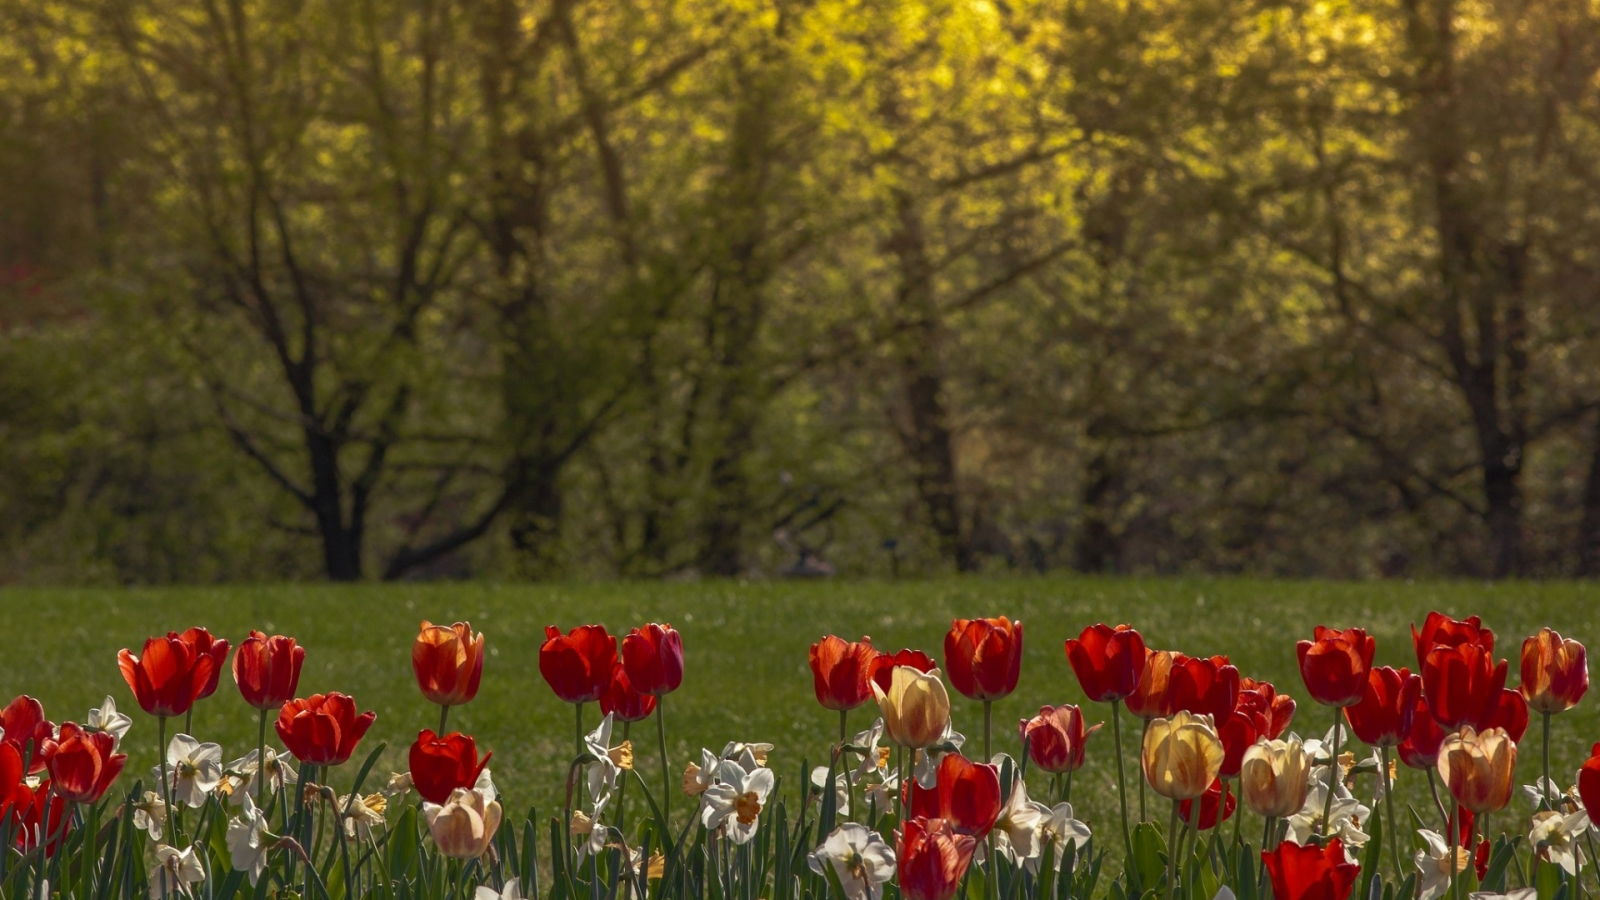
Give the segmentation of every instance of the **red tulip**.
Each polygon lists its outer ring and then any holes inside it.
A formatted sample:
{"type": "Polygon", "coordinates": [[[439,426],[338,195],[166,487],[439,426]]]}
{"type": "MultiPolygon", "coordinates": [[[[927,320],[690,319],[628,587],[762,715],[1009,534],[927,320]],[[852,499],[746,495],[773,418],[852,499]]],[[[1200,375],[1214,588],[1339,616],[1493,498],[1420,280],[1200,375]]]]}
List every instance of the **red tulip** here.
{"type": "Polygon", "coordinates": [[[1585,809],[1590,812],[1591,816],[1600,815],[1600,743],[1595,743],[1591,750],[1591,755],[1581,766],[1578,773],[1577,786],[1579,795],[1585,809]]]}
{"type": "Polygon", "coordinates": [[[680,634],[669,624],[652,623],[640,628],[634,628],[622,641],[622,663],[627,672],[627,680],[638,692],[656,697],[663,696],[676,690],[681,685],[683,674],[683,654],[680,634]]]}
{"type": "Polygon", "coordinates": [[[1230,790],[1223,805],[1223,781],[1217,778],[1201,797],[1198,818],[1195,818],[1194,801],[1186,800],[1180,802],[1180,818],[1198,831],[1213,829],[1219,823],[1218,812],[1222,805],[1220,821],[1227,821],[1233,814],[1237,804],[1236,798],[1230,790]]]}
{"type": "Polygon", "coordinates": [[[1266,721],[1264,717],[1247,709],[1242,704],[1220,720],[1216,730],[1224,749],[1224,758],[1219,774],[1219,778],[1231,778],[1239,776],[1244,754],[1265,733],[1266,721]]]}
{"type": "Polygon", "coordinates": [[[278,709],[295,696],[305,653],[304,648],[298,646],[295,638],[279,635],[268,637],[263,632],[252,630],[235,652],[233,662],[233,676],[247,704],[259,710],[278,709]]]}
{"type": "Polygon", "coordinates": [[[541,673],[556,695],[565,702],[582,703],[597,700],[610,685],[611,675],[618,662],[616,642],[603,625],[584,625],[574,628],[564,636],[555,626],[546,626],[546,639],[539,651],[539,665],[541,673]]]}
{"type": "Polygon", "coordinates": [[[640,692],[634,689],[624,666],[620,664],[613,670],[612,679],[608,687],[599,699],[602,715],[614,715],[617,720],[628,722],[636,722],[645,719],[655,711],[658,701],[655,695],[640,692]]]}
{"type": "Polygon", "coordinates": [[[125,754],[113,753],[115,739],[107,732],[86,732],[75,723],[67,722],[61,726],[59,738],[44,742],[44,754],[56,792],[68,801],[82,803],[97,803],[122,770],[127,758],[125,754]]]}
{"type": "Polygon", "coordinates": [[[347,761],[375,718],[375,712],[369,711],[357,716],[354,699],[337,691],[326,694],[316,694],[306,699],[291,700],[283,705],[274,728],[287,749],[303,764],[321,766],[338,765],[347,761]]]}
{"type": "Polygon", "coordinates": [[[1143,668],[1135,691],[1126,698],[1126,707],[1131,713],[1147,721],[1167,715],[1168,695],[1172,669],[1179,654],[1165,650],[1151,650],[1147,648],[1143,668]]]}
{"type": "Polygon", "coordinates": [[[825,708],[837,711],[846,711],[856,708],[873,696],[870,687],[870,681],[879,652],[873,648],[869,637],[864,637],[858,642],[847,642],[835,635],[829,635],[810,647],[809,661],[814,678],[814,689],[817,700],[825,708]]]}
{"type": "Polygon", "coordinates": [[[414,787],[423,799],[436,804],[444,804],[455,789],[472,789],[493,753],[478,759],[474,738],[456,731],[440,738],[432,729],[423,729],[409,751],[409,769],[414,787]]]}
{"type": "Polygon", "coordinates": [[[1264,734],[1271,739],[1278,739],[1292,722],[1296,709],[1296,704],[1292,697],[1285,694],[1278,694],[1272,683],[1241,677],[1239,705],[1265,716],[1267,724],[1264,734]]]}
{"type": "Polygon", "coordinates": [[[955,619],[945,639],[945,661],[950,685],[972,700],[989,701],[1004,698],[1014,691],[1019,678],[1023,644],[1023,627],[1020,621],[1014,623],[1005,617],[984,619],[955,619]]]}
{"type": "Polygon", "coordinates": [[[1527,702],[1519,691],[1511,689],[1504,689],[1493,712],[1479,722],[1477,726],[1479,731],[1497,727],[1506,730],[1513,743],[1519,743],[1526,732],[1529,722],[1529,711],[1527,702]]]}
{"type": "Polygon", "coordinates": [[[206,656],[213,660],[207,679],[195,699],[203,699],[212,695],[218,686],[220,675],[224,671],[230,644],[227,640],[213,637],[208,630],[202,627],[192,627],[177,637],[188,644],[195,658],[206,656]]]}
{"type": "MultiPolygon", "coordinates": [[[[412,660],[414,671],[420,690],[430,702],[447,707],[468,703],[475,697],[481,682],[485,642],[482,633],[473,634],[470,622],[457,622],[450,626],[436,625],[423,620],[413,646],[412,660]]],[[[541,651],[541,670],[543,666],[543,651],[541,651]]]]}
{"type": "Polygon", "coordinates": [[[1286,840],[1271,851],[1262,851],[1262,858],[1270,876],[1275,900],[1347,900],[1359,871],[1359,866],[1347,862],[1341,840],[1335,836],[1324,849],[1312,845],[1302,846],[1286,840]]]}
{"type": "Polygon", "coordinates": [[[903,649],[895,653],[878,652],[870,667],[871,671],[870,677],[886,694],[891,690],[893,669],[898,666],[907,666],[925,674],[938,667],[936,661],[923,651],[911,649],[903,649]]]}
{"type": "Polygon", "coordinates": [[[1231,665],[1226,656],[1199,658],[1177,654],[1173,660],[1168,678],[1165,716],[1181,710],[1200,715],[1210,715],[1219,723],[1226,719],[1238,704],[1240,678],[1237,668],[1231,665]]]}
{"type": "Polygon", "coordinates": [[[1490,841],[1486,838],[1481,838],[1474,852],[1474,870],[1480,882],[1486,878],[1492,849],[1490,841]]]}
{"type": "Polygon", "coordinates": [[[45,770],[46,764],[42,745],[54,735],[55,725],[46,719],[41,702],[31,696],[19,695],[0,712],[0,727],[4,731],[3,743],[14,748],[20,754],[25,752],[32,753],[28,758],[28,774],[36,774],[45,770]],[[28,750],[27,745],[31,742],[32,748],[28,750]]]}
{"type": "Polygon", "coordinates": [[[1085,742],[1087,737],[1103,726],[1099,723],[1085,729],[1083,716],[1078,706],[1065,704],[1057,707],[1043,706],[1036,717],[1021,722],[1020,730],[1032,763],[1042,770],[1054,774],[1075,771],[1083,765],[1085,758],[1085,742]]]}
{"type": "Polygon", "coordinates": [[[1375,640],[1358,627],[1339,631],[1319,625],[1314,629],[1314,640],[1298,642],[1297,650],[1302,678],[1313,699],[1324,705],[1339,707],[1349,706],[1359,702],[1364,692],[1375,649],[1375,640]]]}
{"type": "Polygon", "coordinates": [[[142,656],[134,656],[127,648],[120,651],[118,659],[121,672],[141,707],[147,714],[163,717],[172,717],[186,713],[212,682],[212,676],[216,661],[212,655],[196,652],[196,647],[173,632],[163,637],[149,637],[144,644],[142,656]]]}
{"type": "Polygon", "coordinates": [[[967,871],[977,842],[973,836],[954,833],[947,821],[917,817],[906,821],[901,827],[896,844],[897,880],[903,900],[950,900],[959,888],[967,871]]]}
{"type": "Polygon", "coordinates": [[[1508,663],[1504,660],[1494,662],[1491,651],[1478,644],[1465,643],[1454,646],[1437,644],[1427,653],[1422,670],[1423,692],[1436,721],[1447,732],[1459,730],[1464,724],[1477,726],[1494,718],[1499,706],[1507,675],[1508,663]]]}
{"type": "Polygon", "coordinates": [[[1098,703],[1125,699],[1137,689],[1144,667],[1146,648],[1140,633],[1124,624],[1111,628],[1101,623],[1085,628],[1077,639],[1068,639],[1065,643],[1066,655],[1088,699],[1098,703]]]}
{"type": "Polygon", "coordinates": [[[1468,644],[1479,646],[1486,652],[1492,652],[1494,647],[1494,635],[1492,631],[1482,627],[1479,616],[1472,616],[1464,620],[1456,620],[1435,611],[1429,613],[1420,632],[1413,623],[1412,630],[1414,646],[1420,668],[1424,665],[1428,653],[1437,645],[1452,647],[1468,644]]]}
{"type": "Polygon", "coordinates": [[[987,836],[997,820],[1001,810],[1000,788],[997,769],[994,765],[971,762],[959,753],[948,753],[941,761],[937,771],[937,786],[932,790],[921,788],[914,779],[908,782],[910,813],[913,817],[922,816],[947,820],[957,832],[981,839],[987,836]]]}
{"type": "Polygon", "coordinates": [[[1435,767],[1440,749],[1446,734],[1438,725],[1432,715],[1425,698],[1418,697],[1410,719],[1410,728],[1399,744],[1398,754],[1400,759],[1406,766],[1421,770],[1431,770],[1435,767]]]}
{"type": "Polygon", "coordinates": [[[1343,708],[1345,717],[1355,735],[1368,745],[1379,747],[1396,747],[1411,730],[1411,718],[1422,690],[1421,678],[1404,668],[1396,670],[1391,667],[1375,667],[1370,669],[1361,700],[1354,705],[1343,708]]]}
{"type": "Polygon", "coordinates": [[[1586,692],[1589,683],[1585,647],[1577,641],[1563,638],[1559,633],[1544,627],[1539,633],[1526,639],[1523,644],[1520,665],[1522,695],[1537,712],[1551,714],[1563,712],[1574,707],[1586,692]]]}
{"type": "Polygon", "coordinates": [[[16,843],[25,853],[48,842],[45,852],[46,857],[55,855],[72,826],[66,798],[52,789],[52,782],[46,780],[36,788],[30,788],[25,782],[18,784],[10,800],[12,826],[16,834],[16,843]]]}
{"type": "Polygon", "coordinates": [[[15,745],[4,741],[0,746],[0,816],[9,811],[19,786],[25,786],[23,760],[20,752],[15,745]]]}

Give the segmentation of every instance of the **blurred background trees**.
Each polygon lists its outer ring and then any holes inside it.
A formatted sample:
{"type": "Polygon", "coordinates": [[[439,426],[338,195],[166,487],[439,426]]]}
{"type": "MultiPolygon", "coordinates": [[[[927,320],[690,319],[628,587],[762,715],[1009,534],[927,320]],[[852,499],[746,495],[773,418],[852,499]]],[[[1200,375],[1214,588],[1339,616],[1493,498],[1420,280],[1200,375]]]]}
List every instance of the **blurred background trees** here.
{"type": "Polygon", "coordinates": [[[1593,5],[1572,0],[1131,0],[0,0],[0,581],[62,582],[931,573],[988,569],[1472,577],[1592,575],[1600,571],[1600,37],[1593,5]]]}

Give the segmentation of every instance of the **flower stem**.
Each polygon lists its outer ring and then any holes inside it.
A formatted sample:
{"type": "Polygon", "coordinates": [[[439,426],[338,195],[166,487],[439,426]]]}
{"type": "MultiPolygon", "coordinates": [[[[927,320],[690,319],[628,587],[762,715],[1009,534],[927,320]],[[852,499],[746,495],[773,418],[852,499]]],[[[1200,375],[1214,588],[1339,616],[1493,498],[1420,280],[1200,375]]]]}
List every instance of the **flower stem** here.
{"type": "MultiPolygon", "coordinates": [[[[1176,843],[1177,839],[1177,827],[1179,819],[1179,802],[1173,799],[1169,823],[1168,839],[1167,843],[1168,847],[1167,874],[1165,889],[1166,900],[1171,900],[1174,892],[1176,872],[1175,867],[1178,855],[1176,843]]],[[[1128,858],[1131,865],[1131,851],[1128,858]]]]}
{"type": "MultiPolygon", "coordinates": [[[[618,793],[618,831],[622,833],[626,840],[626,803],[625,796],[628,779],[625,772],[619,780],[618,793]]],[[[623,740],[625,744],[630,742],[631,722],[624,722],[623,729],[623,740]]],[[[597,822],[596,827],[600,827],[597,822]]]]}
{"type": "Polygon", "coordinates": [[[1381,767],[1380,778],[1383,779],[1385,804],[1387,812],[1387,822],[1392,855],[1397,879],[1404,879],[1404,871],[1401,866],[1398,848],[1398,828],[1394,812],[1392,795],[1395,784],[1389,778],[1390,765],[1389,758],[1389,748],[1386,744],[1380,748],[1380,763],[1381,767]]]}
{"type": "Polygon", "coordinates": [[[1453,796],[1447,827],[1447,841],[1449,849],[1449,859],[1447,865],[1449,876],[1449,881],[1447,889],[1449,895],[1456,900],[1461,900],[1457,891],[1459,855],[1458,851],[1459,835],[1459,829],[1457,825],[1458,803],[1453,796]]]}
{"type": "Polygon", "coordinates": [[[582,755],[585,751],[585,746],[583,724],[583,703],[575,703],[575,720],[576,750],[577,754],[582,755]]]}
{"type": "Polygon", "coordinates": [[[167,816],[166,822],[169,839],[173,844],[177,843],[175,832],[176,827],[168,774],[165,732],[166,728],[166,716],[158,716],[158,758],[161,782],[162,796],[167,816]]]}
{"type": "MultiPolygon", "coordinates": [[[[1133,854],[1131,843],[1131,836],[1128,821],[1128,811],[1120,721],[1120,701],[1112,700],[1112,720],[1122,825],[1122,829],[1127,857],[1131,862],[1133,854]]],[[[1141,821],[1143,820],[1144,804],[1143,779],[1141,777],[1140,785],[1141,821]]]]}
{"type": "Polygon", "coordinates": [[[1550,781],[1550,737],[1551,713],[1547,711],[1542,713],[1542,757],[1544,782],[1540,786],[1540,795],[1539,810],[1545,810],[1553,808],[1548,797],[1548,792],[1553,785],[1550,781]]]}
{"type": "Polygon", "coordinates": [[[446,733],[448,716],[450,709],[449,705],[441,704],[441,711],[439,723],[439,728],[437,733],[439,737],[443,737],[446,733]]]}
{"type": "Polygon", "coordinates": [[[1334,721],[1332,747],[1329,763],[1329,772],[1323,814],[1317,829],[1318,835],[1325,835],[1329,833],[1332,802],[1338,778],[1339,742],[1341,729],[1340,725],[1343,714],[1341,707],[1333,707],[1334,713],[1334,721]]]}
{"type": "Polygon", "coordinates": [[[264,750],[268,711],[263,709],[259,711],[256,784],[256,806],[265,812],[266,806],[264,801],[265,789],[268,778],[268,774],[264,750]]]}
{"type": "MultiPolygon", "coordinates": [[[[987,837],[987,866],[988,886],[985,897],[998,898],[998,860],[994,833],[992,828],[987,837]]],[[[983,702],[984,736],[984,764],[989,763],[992,758],[991,744],[992,722],[992,701],[985,698],[983,702]]]]}
{"type": "Polygon", "coordinates": [[[1430,766],[1427,770],[1430,790],[1438,812],[1444,822],[1446,830],[1450,828],[1453,820],[1450,815],[1446,812],[1438,793],[1434,767],[1430,766]]]}
{"type": "MultiPolygon", "coordinates": [[[[668,828],[670,828],[671,791],[670,786],[670,776],[664,726],[664,710],[665,700],[664,696],[658,698],[656,713],[659,752],[662,768],[663,789],[662,806],[662,814],[668,828]]],[[[670,839],[670,835],[663,835],[662,839],[663,843],[670,839]]]]}
{"type": "MultiPolygon", "coordinates": [[[[1142,777],[1138,779],[1139,797],[1139,821],[1143,824],[1147,819],[1145,779],[1142,777]]],[[[1121,780],[1120,768],[1121,764],[1121,756],[1120,731],[1117,725],[1116,715],[1117,704],[1113,702],[1113,713],[1114,731],[1117,736],[1117,749],[1119,769],[1119,783],[1121,780]]],[[[1140,747],[1142,751],[1144,737],[1148,730],[1148,720],[1142,719],[1140,747]]],[[[1126,829],[1126,815],[1124,815],[1125,831],[1126,829]]]]}

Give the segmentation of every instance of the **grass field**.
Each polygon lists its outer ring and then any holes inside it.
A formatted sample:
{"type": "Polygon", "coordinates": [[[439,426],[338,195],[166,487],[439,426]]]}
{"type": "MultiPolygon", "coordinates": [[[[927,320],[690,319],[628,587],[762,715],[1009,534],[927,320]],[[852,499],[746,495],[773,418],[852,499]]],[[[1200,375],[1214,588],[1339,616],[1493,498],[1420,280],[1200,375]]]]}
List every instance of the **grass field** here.
{"type": "MultiPolygon", "coordinates": [[[[1133,622],[1153,645],[1200,655],[1227,653],[1246,676],[1269,679],[1301,702],[1294,730],[1318,736],[1329,726],[1330,712],[1307,701],[1295,664],[1294,643],[1319,623],[1363,626],[1378,637],[1378,663],[1415,666],[1407,625],[1432,610],[1483,616],[1513,668],[1522,637],[1547,624],[1593,647],[1600,638],[1600,586],[1582,584],[1340,583],[1215,579],[1042,578],[881,583],[754,583],[542,585],[292,586],[133,590],[0,590],[6,626],[0,661],[0,702],[22,691],[40,697],[53,720],[80,719],[109,692],[136,721],[123,749],[133,754],[127,771],[144,774],[155,761],[155,724],[140,713],[116,669],[116,651],[139,646],[146,634],[202,624],[235,642],[252,627],[296,636],[307,649],[300,693],[341,689],[379,714],[365,746],[389,742],[379,775],[404,768],[404,753],[418,729],[438,721],[415,688],[408,654],[419,620],[468,620],[487,635],[489,652],[477,701],[452,713],[451,722],[494,752],[495,779],[512,810],[559,804],[561,776],[573,743],[572,709],[554,699],[537,672],[537,652],[544,626],[602,622],[618,635],[641,621],[669,621],[681,630],[687,659],[684,686],[667,700],[670,750],[677,773],[702,744],[715,750],[731,739],[774,742],[773,767],[792,785],[802,756],[823,761],[838,718],[814,703],[806,647],[824,633],[872,637],[880,648],[918,647],[942,656],[942,638],[952,616],[1010,615],[1026,622],[1026,656],[1019,690],[996,708],[996,747],[1018,752],[1015,723],[1044,703],[1083,702],[1063,653],[1062,642],[1092,621],[1133,622]]],[[[253,747],[255,718],[226,676],[216,695],[198,706],[194,730],[203,739],[220,741],[229,760],[253,747]]],[[[1115,812],[1110,727],[1091,739],[1089,767],[1074,782],[1079,818],[1109,824],[1115,812]]],[[[1553,767],[1566,783],[1600,732],[1600,690],[1556,722],[1553,767]]],[[[956,726],[976,741],[981,732],[980,706],[956,696],[956,726]]],[[[638,736],[641,775],[654,785],[659,778],[652,728],[638,736]]],[[[1538,774],[1538,721],[1522,746],[1523,782],[1538,774]]],[[[1400,776],[1411,797],[1426,784],[1408,773],[1400,776]]],[[[868,709],[852,713],[851,730],[871,724],[868,709]]],[[[1090,722],[1104,718],[1108,708],[1093,705],[1085,710],[1090,722]]],[[[333,778],[346,791],[355,766],[333,778]]]]}

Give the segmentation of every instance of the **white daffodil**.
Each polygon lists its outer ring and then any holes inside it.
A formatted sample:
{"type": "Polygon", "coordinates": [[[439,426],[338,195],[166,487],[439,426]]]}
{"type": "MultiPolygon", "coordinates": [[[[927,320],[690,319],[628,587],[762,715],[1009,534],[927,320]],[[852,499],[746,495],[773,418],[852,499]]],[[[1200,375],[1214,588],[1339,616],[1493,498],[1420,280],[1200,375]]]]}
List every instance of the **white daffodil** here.
{"type": "MultiPolygon", "coordinates": [[[[1340,837],[1349,857],[1367,843],[1369,837],[1359,826],[1370,814],[1370,809],[1349,795],[1342,784],[1337,784],[1327,828],[1322,832],[1340,837]]],[[[1306,802],[1300,811],[1288,819],[1290,835],[1296,844],[1306,845],[1321,823],[1327,795],[1325,783],[1313,783],[1308,792],[1306,802]]]]}
{"type": "Polygon", "coordinates": [[[167,820],[167,807],[160,795],[153,791],[145,791],[141,800],[134,804],[134,826],[147,832],[152,840],[160,841],[163,837],[167,820]]]}
{"type": "Polygon", "coordinates": [[[1025,783],[1022,778],[1016,778],[1010,795],[994,825],[997,851],[1011,861],[1032,859],[1038,856],[1042,850],[1040,829],[1050,811],[1041,804],[1031,802],[1027,796],[1025,783]]]}
{"type": "Polygon", "coordinates": [[[523,900],[518,878],[513,878],[506,882],[504,889],[497,891],[490,885],[481,885],[476,888],[474,895],[474,900],[523,900]]]}
{"type": "MultiPolygon", "coordinates": [[[[217,743],[202,743],[190,735],[180,733],[173,736],[167,747],[167,773],[171,783],[171,796],[174,802],[186,804],[193,809],[204,805],[208,794],[221,784],[223,772],[221,763],[222,749],[217,743]]],[[[152,780],[160,785],[160,766],[152,770],[152,780]]]]}
{"type": "Polygon", "coordinates": [[[149,895],[152,900],[158,900],[171,894],[190,895],[189,885],[203,881],[206,877],[204,868],[193,846],[181,850],[159,843],[154,851],[158,865],[155,870],[149,873],[149,895]]]}
{"type": "Polygon", "coordinates": [[[762,808],[775,784],[775,777],[769,769],[759,767],[752,771],[745,771],[738,763],[724,760],[719,767],[718,783],[708,788],[703,796],[701,817],[703,823],[708,830],[714,831],[725,826],[729,835],[735,844],[746,844],[756,833],[762,808]]]}
{"type": "Polygon", "coordinates": [[[887,763],[889,756],[889,748],[879,746],[884,734],[885,727],[882,717],[876,719],[870,728],[855,735],[851,743],[862,750],[862,758],[854,773],[852,780],[858,783],[871,774],[881,774],[887,770],[887,763]]]}
{"type": "Polygon", "coordinates": [[[1452,875],[1462,873],[1471,862],[1470,854],[1462,847],[1449,847],[1444,836],[1430,830],[1422,829],[1417,832],[1427,845],[1426,849],[1416,851],[1414,861],[1419,874],[1419,900],[1437,900],[1448,891],[1452,875]]]}
{"type": "Polygon", "coordinates": [[[716,782],[716,775],[721,761],[708,749],[703,749],[700,763],[690,762],[686,767],[683,778],[683,790],[687,796],[700,796],[712,785],[716,782]]]}
{"type": "Polygon", "coordinates": [[[890,810],[899,793],[899,776],[897,772],[891,771],[884,771],[880,782],[871,782],[864,785],[864,801],[880,811],[890,810]]]}
{"type": "Polygon", "coordinates": [[[384,825],[387,800],[382,793],[372,793],[364,797],[354,794],[342,796],[338,801],[344,832],[347,837],[358,837],[364,841],[371,839],[373,827],[384,825]]]}
{"type": "MultiPolygon", "coordinates": [[[[836,808],[841,815],[849,815],[850,811],[851,784],[847,774],[842,772],[835,775],[835,800],[836,808]]],[[[813,791],[818,794],[824,790],[828,773],[828,767],[815,767],[810,774],[810,780],[813,791]]]]}
{"type": "Polygon", "coordinates": [[[1559,866],[1570,875],[1576,875],[1585,861],[1578,840],[1590,827],[1588,813],[1581,811],[1565,815],[1554,811],[1542,811],[1534,814],[1528,840],[1536,848],[1542,848],[1545,856],[1550,862],[1559,866]]]}
{"type": "Polygon", "coordinates": [[[955,730],[947,723],[940,740],[925,750],[916,751],[914,755],[913,776],[918,785],[925,789],[934,789],[937,785],[937,773],[940,762],[948,753],[959,751],[964,744],[965,736],[955,730]]]}
{"type": "Polygon", "coordinates": [[[571,833],[575,836],[582,836],[586,839],[577,846],[578,859],[585,859],[592,855],[598,855],[604,851],[607,841],[609,830],[600,819],[609,798],[596,801],[592,809],[592,814],[579,810],[574,811],[570,827],[571,833]]]}
{"type": "MultiPolygon", "coordinates": [[[[1053,807],[1047,808],[1035,801],[1035,807],[1040,810],[1044,817],[1040,825],[1041,842],[1049,842],[1054,848],[1054,870],[1059,872],[1063,863],[1066,848],[1069,843],[1080,849],[1089,843],[1092,833],[1088,825],[1076,819],[1072,805],[1067,802],[1058,803],[1053,807]]],[[[1038,858],[1027,860],[1026,864],[1033,872],[1038,868],[1038,858]]]]}
{"type": "Polygon", "coordinates": [[[619,776],[623,769],[632,769],[631,743],[627,742],[620,746],[613,748],[610,744],[614,718],[612,714],[607,714],[596,729],[585,736],[585,749],[596,759],[587,766],[586,772],[588,789],[592,801],[599,802],[617,788],[619,776]]]}
{"type": "Polygon", "coordinates": [[[128,716],[117,711],[114,699],[108,695],[104,699],[100,708],[88,710],[86,729],[91,732],[103,731],[113,736],[113,751],[118,748],[122,739],[131,727],[132,719],[128,716]]]}
{"type": "Polygon", "coordinates": [[[492,779],[490,770],[486,765],[480,773],[472,789],[483,795],[485,803],[491,803],[496,801],[498,794],[492,779]]]}
{"type": "Polygon", "coordinates": [[[1547,809],[1560,809],[1563,802],[1566,798],[1553,779],[1540,776],[1533,785],[1521,785],[1521,792],[1536,809],[1540,807],[1542,801],[1547,809]]]}
{"type": "Polygon", "coordinates": [[[1539,891],[1534,886],[1510,891],[1506,893],[1480,892],[1472,892],[1468,894],[1470,900],[1536,900],[1539,891]]]}
{"type": "MultiPolygon", "coordinates": [[[[387,798],[391,799],[404,794],[413,789],[413,781],[410,772],[393,773],[381,791],[387,798]]],[[[485,768],[485,774],[489,771],[485,768]]]]}
{"type": "Polygon", "coordinates": [[[255,886],[265,869],[272,843],[265,814],[258,808],[247,794],[243,799],[242,816],[231,819],[227,827],[226,840],[233,870],[248,872],[250,883],[255,886]]]}
{"type": "MultiPolygon", "coordinates": [[[[259,763],[259,749],[252,749],[247,756],[228,763],[226,767],[228,792],[232,805],[240,805],[246,794],[254,801],[257,790],[257,778],[263,767],[259,763]]],[[[271,747],[265,747],[266,790],[270,794],[288,786],[297,785],[298,774],[288,763],[288,754],[280,752],[271,747]]]]}
{"type": "Polygon", "coordinates": [[[747,771],[757,766],[765,767],[769,754],[774,749],[774,745],[770,743],[733,741],[726,744],[720,757],[724,760],[733,760],[740,761],[747,771]]]}
{"type": "Polygon", "coordinates": [[[884,886],[896,873],[896,859],[894,850],[878,833],[863,825],[854,822],[841,825],[829,834],[821,846],[807,856],[809,867],[820,875],[826,875],[826,867],[831,865],[849,900],[880,900],[884,886]]]}

